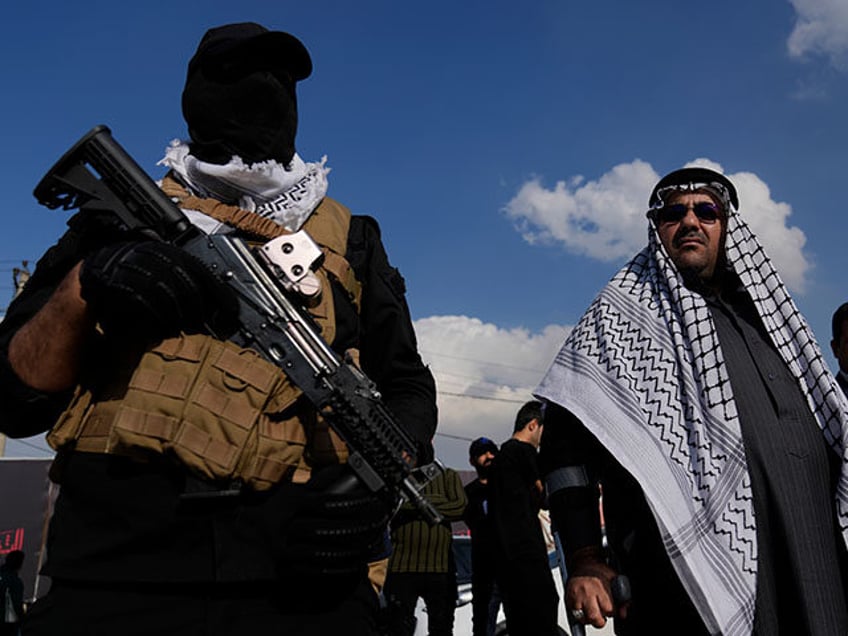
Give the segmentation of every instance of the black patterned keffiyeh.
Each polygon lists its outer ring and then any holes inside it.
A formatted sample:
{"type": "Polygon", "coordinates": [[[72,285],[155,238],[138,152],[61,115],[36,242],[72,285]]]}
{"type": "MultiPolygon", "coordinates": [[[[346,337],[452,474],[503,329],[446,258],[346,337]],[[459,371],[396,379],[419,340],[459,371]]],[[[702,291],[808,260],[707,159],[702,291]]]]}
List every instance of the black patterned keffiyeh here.
{"type": "MultiPolygon", "coordinates": [[[[240,157],[234,156],[229,163],[221,165],[201,161],[191,154],[189,144],[174,139],[166,150],[166,156],[158,163],[172,169],[195,194],[238,205],[242,209],[270,219],[290,231],[297,231],[322,201],[328,191],[326,156],[319,162],[305,162],[295,153],[289,165],[285,166],[273,160],[247,165],[240,157]]],[[[231,227],[199,211],[189,209],[184,211],[192,223],[208,234],[232,231],[231,227]]]]}
{"type": "MultiPolygon", "coordinates": [[[[596,437],[640,483],[660,529],[667,552],[683,584],[712,634],[749,635],[753,627],[756,588],[757,544],[750,483],[734,397],[711,315],[703,297],[685,287],[651,224],[648,246],[621,269],[593,302],[568,337],[535,394],[573,412],[596,437]]],[[[727,219],[726,260],[747,289],[775,347],[797,381],[827,442],[843,460],[836,496],[836,510],[843,536],[848,542],[848,403],[829,369],[812,334],[762,248],[738,214],[731,210],[727,219]]]]}

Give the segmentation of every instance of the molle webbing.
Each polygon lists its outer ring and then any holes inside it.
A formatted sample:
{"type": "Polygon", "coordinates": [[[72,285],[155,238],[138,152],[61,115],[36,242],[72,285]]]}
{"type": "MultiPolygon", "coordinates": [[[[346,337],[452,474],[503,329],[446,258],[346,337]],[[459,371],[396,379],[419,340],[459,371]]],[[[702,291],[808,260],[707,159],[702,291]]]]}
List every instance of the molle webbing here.
{"type": "Polygon", "coordinates": [[[219,481],[239,480],[258,490],[263,490],[292,474],[301,463],[308,440],[303,426],[304,412],[312,408],[281,370],[252,351],[202,335],[185,335],[167,340],[143,355],[126,387],[102,387],[99,393],[116,396],[111,399],[97,399],[88,390],[80,393],[47,438],[56,450],[71,445],[75,450],[133,456],[142,459],[148,454],[173,456],[200,476],[219,481]]]}

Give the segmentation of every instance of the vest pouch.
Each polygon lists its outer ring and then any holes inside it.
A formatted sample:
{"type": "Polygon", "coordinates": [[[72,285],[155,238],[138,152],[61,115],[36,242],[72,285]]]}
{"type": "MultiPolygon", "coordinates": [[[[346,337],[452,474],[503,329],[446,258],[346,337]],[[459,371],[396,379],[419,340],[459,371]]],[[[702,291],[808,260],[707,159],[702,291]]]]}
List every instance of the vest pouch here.
{"type": "Polygon", "coordinates": [[[266,490],[284,478],[289,480],[301,461],[307,441],[307,437],[304,432],[304,414],[314,410],[312,406],[299,389],[286,380],[266,410],[259,418],[255,431],[238,463],[237,474],[239,478],[256,490],[266,490]]]}
{"type": "Polygon", "coordinates": [[[82,424],[85,419],[91,404],[91,394],[78,386],[75,391],[68,406],[46,436],[47,444],[56,451],[71,447],[78,437],[82,424]]]}
{"type": "Polygon", "coordinates": [[[253,351],[203,335],[185,335],[167,340],[143,355],[120,398],[96,402],[86,413],[76,444],[76,449],[143,457],[151,453],[174,457],[200,477],[227,482],[238,480],[257,490],[264,490],[287,476],[299,463],[306,440],[299,417],[279,417],[296,403],[301,392],[292,386],[282,371],[253,351]]]}

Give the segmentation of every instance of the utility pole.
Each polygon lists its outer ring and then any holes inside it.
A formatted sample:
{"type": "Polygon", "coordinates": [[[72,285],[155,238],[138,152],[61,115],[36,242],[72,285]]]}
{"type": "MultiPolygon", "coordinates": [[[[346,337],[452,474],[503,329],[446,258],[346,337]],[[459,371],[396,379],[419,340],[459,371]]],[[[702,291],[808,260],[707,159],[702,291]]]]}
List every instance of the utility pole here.
{"type": "Polygon", "coordinates": [[[13,267],[13,279],[15,290],[13,298],[17,297],[23,290],[31,275],[28,269],[28,260],[23,260],[21,268],[13,267]]]}

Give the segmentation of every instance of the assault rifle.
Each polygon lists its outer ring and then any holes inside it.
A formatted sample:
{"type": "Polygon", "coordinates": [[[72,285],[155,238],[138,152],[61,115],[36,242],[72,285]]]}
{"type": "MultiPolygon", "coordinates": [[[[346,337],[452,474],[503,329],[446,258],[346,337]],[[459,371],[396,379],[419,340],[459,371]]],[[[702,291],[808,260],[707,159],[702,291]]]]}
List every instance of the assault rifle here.
{"type": "Polygon", "coordinates": [[[240,329],[229,339],[242,346],[251,348],[279,367],[305,395],[349,447],[349,466],[365,486],[395,505],[402,498],[413,503],[430,523],[440,523],[442,517],[420,491],[442,469],[437,462],[413,469],[417,455],[412,439],[400,428],[384,404],[374,383],[348,359],[343,359],[322,339],[313,320],[301,304],[321,290],[312,270],[323,255],[304,231],[274,239],[260,248],[252,248],[240,239],[225,235],[205,235],[193,226],[185,215],[113,138],[107,126],[96,126],[69,149],[38,183],[33,195],[48,208],[112,214],[123,230],[154,240],[171,243],[194,255],[232,287],[238,297],[240,329]]]}

